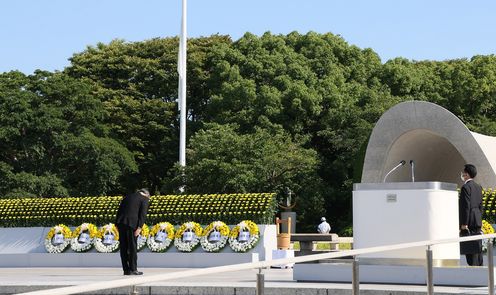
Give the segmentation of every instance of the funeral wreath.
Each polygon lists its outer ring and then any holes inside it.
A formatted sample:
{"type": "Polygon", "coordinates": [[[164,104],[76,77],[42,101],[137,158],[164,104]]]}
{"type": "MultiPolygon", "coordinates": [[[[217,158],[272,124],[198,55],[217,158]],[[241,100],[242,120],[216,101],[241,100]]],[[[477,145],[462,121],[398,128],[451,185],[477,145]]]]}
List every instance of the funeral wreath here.
{"type": "Polygon", "coordinates": [[[63,224],[59,224],[51,228],[47,234],[45,238],[44,245],[45,243],[45,249],[50,253],[60,253],[66,250],[69,245],[71,240],[72,234],[71,230],[67,226],[63,224]]]}

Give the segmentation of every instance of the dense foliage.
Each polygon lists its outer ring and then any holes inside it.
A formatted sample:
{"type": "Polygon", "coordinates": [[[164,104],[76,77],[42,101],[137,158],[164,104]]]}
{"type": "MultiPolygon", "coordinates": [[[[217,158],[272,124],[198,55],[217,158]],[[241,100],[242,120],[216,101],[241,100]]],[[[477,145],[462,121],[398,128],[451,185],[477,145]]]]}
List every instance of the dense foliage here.
{"type": "MultiPolygon", "coordinates": [[[[151,196],[146,223],[151,224],[165,221],[178,224],[193,220],[205,224],[218,220],[221,220],[229,224],[236,224],[244,219],[250,219],[259,224],[267,224],[273,222],[276,205],[274,194],[266,193],[258,193],[254,194],[221,194],[199,195],[177,195],[151,196]]],[[[71,226],[77,226],[83,223],[105,224],[114,222],[120,201],[123,196],[101,196],[103,197],[30,198],[6,199],[0,200],[0,224],[5,227],[44,226],[50,226],[61,223],[71,226]]]]}
{"type": "Polygon", "coordinates": [[[139,187],[148,187],[156,194],[175,193],[182,184],[188,194],[273,191],[281,201],[289,187],[297,199],[298,231],[313,230],[321,215],[327,216],[335,230],[342,231],[350,224],[352,183],[359,181],[366,143],[374,124],[387,109],[399,102],[413,99],[430,101],[447,108],[460,118],[474,131],[496,136],[496,56],[476,56],[470,59],[442,61],[414,61],[398,58],[383,63],[374,51],[350,45],[338,35],[311,33],[304,35],[294,32],[287,35],[266,34],[257,36],[248,33],[235,42],[226,36],[194,37],[188,41],[188,132],[187,168],[183,170],[178,167],[177,52],[178,38],[156,39],[131,43],[119,40],[90,47],[70,58],[70,65],[62,72],[37,71],[32,76],[13,71],[0,75],[0,197],[31,197],[103,195],[119,195],[139,187]]]}

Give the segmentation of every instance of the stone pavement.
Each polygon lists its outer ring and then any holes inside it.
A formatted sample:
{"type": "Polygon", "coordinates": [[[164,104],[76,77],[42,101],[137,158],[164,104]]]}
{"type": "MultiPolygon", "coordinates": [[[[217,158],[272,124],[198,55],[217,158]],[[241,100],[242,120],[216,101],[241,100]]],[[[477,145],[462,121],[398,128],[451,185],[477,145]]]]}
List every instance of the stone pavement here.
{"type": "MultiPolygon", "coordinates": [[[[116,268],[0,268],[0,295],[11,294],[65,286],[91,283],[101,281],[120,279],[125,278],[120,269],[116,268]]],[[[155,295],[238,295],[246,294],[255,295],[256,276],[257,270],[249,270],[221,274],[209,275],[152,283],[137,287],[138,294],[155,295]]],[[[292,278],[292,269],[267,269],[263,271],[265,275],[265,295],[288,294],[294,295],[313,294],[318,295],[351,294],[351,283],[327,283],[295,282],[292,278]]],[[[360,284],[361,294],[385,295],[402,294],[400,295],[426,294],[426,286],[413,285],[398,285],[360,284]]],[[[487,288],[473,287],[475,288],[459,287],[435,286],[435,294],[487,294],[487,288]]],[[[141,270],[147,275],[180,271],[185,269],[145,268],[141,270]]],[[[131,287],[89,293],[92,294],[130,294],[131,287]]]]}

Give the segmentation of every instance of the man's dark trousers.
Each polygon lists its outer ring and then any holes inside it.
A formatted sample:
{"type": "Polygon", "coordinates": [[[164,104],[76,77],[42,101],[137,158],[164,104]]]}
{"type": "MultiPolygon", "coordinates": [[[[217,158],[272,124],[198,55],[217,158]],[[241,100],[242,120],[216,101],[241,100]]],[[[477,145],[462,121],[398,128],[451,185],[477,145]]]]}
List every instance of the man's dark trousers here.
{"type": "Polygon", "coordinates": [[[131,272],[137,270],[137,239],[134,235],[134,229],[126,225],[122,224],[117,224],[118,229],[119,233],[120,251],[120,255],[123,269],[124,272],[131,272]]]}
{"type": "MultiPolygon", "coordinates": [[[[467,264],[471,266],[482,266],[483,264],[483,256],[482,252],[477,252],[479,253],[475,253],[465,254],[466,258],[467,264]]],[[[470,229],[470,232],[479,233],[481,233],[481,228],[474,228],[470,229]]],[[[482,250],[482,245],[479,240],[479,246],[480,246],[479,250],[482,250]]]]}
{"type": "Polygon", "coordinates": [[[476,253],[478,254],[467,254],[465,255],[466,257],[467,264],[471,266],[482,266],[483,264],[483,258],[481,253],[476,253]]]}

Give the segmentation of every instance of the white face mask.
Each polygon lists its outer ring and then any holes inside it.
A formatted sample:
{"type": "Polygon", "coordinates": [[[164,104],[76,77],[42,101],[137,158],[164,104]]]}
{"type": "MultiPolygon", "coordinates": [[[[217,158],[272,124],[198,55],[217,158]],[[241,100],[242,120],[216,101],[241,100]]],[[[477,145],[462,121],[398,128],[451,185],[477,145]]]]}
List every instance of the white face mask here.
{"type": "Polygon", "coordinates": [[[462,172],[460,175],[460,177],[463,183],[465,180],[462,172]]]}

